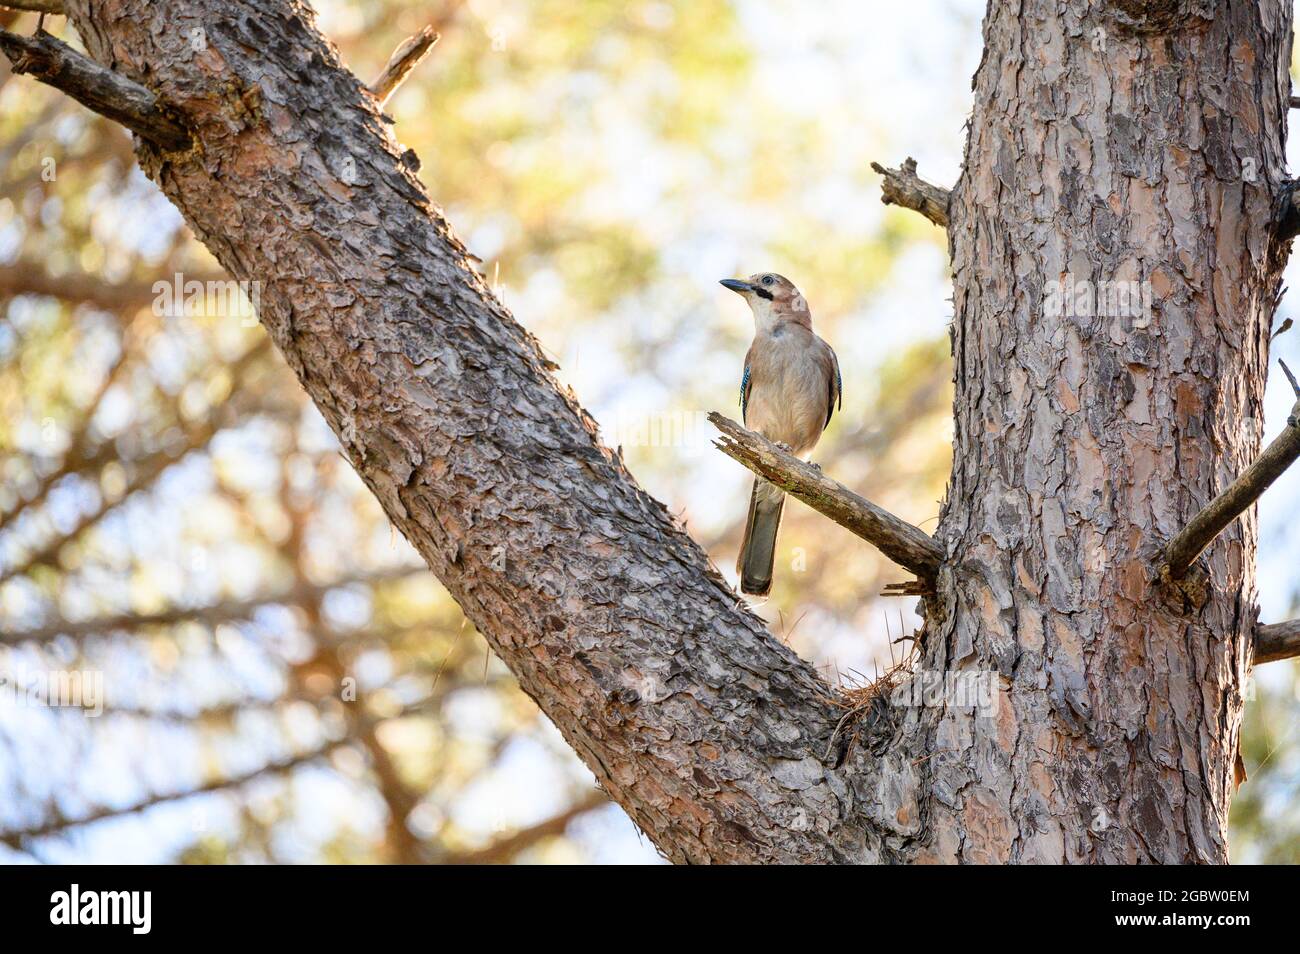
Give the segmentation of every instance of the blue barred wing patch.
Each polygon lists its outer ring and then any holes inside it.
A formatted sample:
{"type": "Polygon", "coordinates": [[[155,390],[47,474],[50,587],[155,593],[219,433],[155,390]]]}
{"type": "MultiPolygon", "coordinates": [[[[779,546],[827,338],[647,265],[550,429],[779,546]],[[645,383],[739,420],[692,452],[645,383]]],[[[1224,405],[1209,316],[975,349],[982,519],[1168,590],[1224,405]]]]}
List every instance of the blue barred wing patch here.
{"type": "Polygon", "coordinates": [[[751,371],[748,365],[744,368],[740,391],[740,401],[742,412],[742,423],[746,423],[748,395],[748,389],[751,371]]]}

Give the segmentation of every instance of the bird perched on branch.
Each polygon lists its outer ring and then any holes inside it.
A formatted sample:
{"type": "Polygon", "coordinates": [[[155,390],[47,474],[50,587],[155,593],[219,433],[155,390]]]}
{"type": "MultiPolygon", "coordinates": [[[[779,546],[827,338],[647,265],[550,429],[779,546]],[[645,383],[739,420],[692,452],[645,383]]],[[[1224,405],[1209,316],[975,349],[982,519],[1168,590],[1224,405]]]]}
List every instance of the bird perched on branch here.
{"type": "MultiPolygon", "coordinates": [[[[741,386],[742,419],[746,426],[801,457],[811,450],[830,421],[837,402],[843,404],[839,363],[832,348],[812,331],[811,315],[806,300],[788,279],[773,273],[758,273],[745,280],[725,279],[720,284],[740,294],[750,306],[755,322],[755,337],[746,355],[741,386]]],[[[737,566],[742,593],[763,596],[770,592],[777,535],[785,496],[779,488],[760,478],[755,479],[737,566]]]]}

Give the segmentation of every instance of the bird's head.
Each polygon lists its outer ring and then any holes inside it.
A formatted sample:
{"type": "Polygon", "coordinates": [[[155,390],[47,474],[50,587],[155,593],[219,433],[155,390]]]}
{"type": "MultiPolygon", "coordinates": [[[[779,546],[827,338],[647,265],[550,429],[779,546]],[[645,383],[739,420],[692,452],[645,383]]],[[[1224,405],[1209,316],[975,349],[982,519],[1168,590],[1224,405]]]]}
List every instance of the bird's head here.
{"type": "Polygon", "coordinates": [[[792,321],[811,326],[811,316],[806,300],[793,283],[783,276],[773,273],[757,273],[744,280],[734,279],[722,279],[720,284],[742,296],[750,306],[757,324],[761,328],[773,325],[781,321],[792,321]]]}

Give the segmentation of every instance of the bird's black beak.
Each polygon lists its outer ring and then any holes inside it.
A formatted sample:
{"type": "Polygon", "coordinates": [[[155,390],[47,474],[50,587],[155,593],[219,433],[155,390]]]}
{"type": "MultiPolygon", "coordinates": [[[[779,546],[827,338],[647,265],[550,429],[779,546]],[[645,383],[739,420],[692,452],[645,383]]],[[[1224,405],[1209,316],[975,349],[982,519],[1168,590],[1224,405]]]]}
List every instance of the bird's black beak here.
{"type": "Polygon", "coordinates": [[[734,279],[722,279],[719,284],[729,289],[742,294],[748,292],[753,291],[754,287],[749,283],[745,281],[734,279]]]}

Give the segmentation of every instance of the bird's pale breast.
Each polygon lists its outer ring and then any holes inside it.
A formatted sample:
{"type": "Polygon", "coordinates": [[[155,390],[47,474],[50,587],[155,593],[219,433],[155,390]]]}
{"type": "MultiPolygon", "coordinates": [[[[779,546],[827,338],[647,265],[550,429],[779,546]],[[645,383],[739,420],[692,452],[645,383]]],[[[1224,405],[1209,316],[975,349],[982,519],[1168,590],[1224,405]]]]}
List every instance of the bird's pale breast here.
{"type": "Polygon", "coordinates": [[[788,444],[796,454],[804,454],[816,444],[825,424],[831,383],[826,362],[820,352],[826,347],[812,332],[798,326],[791,326],[755,339],[750,364],[751,383],[746,418],[748,426],[774,441],[788,444]]]}

